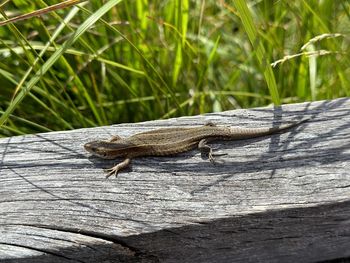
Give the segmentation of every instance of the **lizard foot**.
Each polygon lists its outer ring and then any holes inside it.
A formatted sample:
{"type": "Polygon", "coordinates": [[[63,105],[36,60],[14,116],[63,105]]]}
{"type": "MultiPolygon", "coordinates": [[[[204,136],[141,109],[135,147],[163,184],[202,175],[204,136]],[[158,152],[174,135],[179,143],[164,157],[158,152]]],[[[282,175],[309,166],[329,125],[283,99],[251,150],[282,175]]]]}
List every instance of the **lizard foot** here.
{"type": "MultiPolygon", "coordinates": [[[[207,146],[208,140],[209,139],[203,139],[199,142],[198,147],[199,149],[202,153],[207,155],[210,162],[214,164],[215,164],[215,159],[213,155],[213,150],[208,144],[207,146]]],[[[211,124],[206,124],[209,125],[211,124]]]]}
{"type": "Polygon", "coordinates": [[[106,178],[111,177],[109,176],[115,175],[117,177],[119,171],[125,168],[129,165],[131,160],[130,158],[126,158],[124,161],[116,165],[111,168],[105,170],[107,173],[106,178]]]}
{"type": "Polygon", "coordinates": [[[113,175],[115,175],[117,177],[119,169],[118,167],[114,166],[114,167],[107,169],[105,169],[106,174],[107,172],[106,178],[108,178],[113,175]]]}

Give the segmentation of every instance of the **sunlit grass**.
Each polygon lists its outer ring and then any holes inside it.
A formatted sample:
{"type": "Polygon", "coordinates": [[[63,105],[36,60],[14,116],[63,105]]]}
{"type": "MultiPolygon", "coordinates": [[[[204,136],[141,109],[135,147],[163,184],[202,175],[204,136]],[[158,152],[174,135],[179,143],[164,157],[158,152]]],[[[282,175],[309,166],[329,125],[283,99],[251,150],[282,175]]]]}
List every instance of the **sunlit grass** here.
{"type": "MultiPolygon", "coordinates": [[[[233,2],[213,1],[134,1],[110,0],[106,1],[88,1],[77,6],[50,12],[38,18],[32,18],[0,27],[0,126],[0,136],[85,127],[198,114],[229,109],[254,107],[263,105],[335,98],[350,95],[349,27],[349,3],[345,1],[250,1],[238,0],[233,2]]],[[[7,17],[29,13],[52,5],[54,1],[9,1],[0,5],[7,17]]]]}

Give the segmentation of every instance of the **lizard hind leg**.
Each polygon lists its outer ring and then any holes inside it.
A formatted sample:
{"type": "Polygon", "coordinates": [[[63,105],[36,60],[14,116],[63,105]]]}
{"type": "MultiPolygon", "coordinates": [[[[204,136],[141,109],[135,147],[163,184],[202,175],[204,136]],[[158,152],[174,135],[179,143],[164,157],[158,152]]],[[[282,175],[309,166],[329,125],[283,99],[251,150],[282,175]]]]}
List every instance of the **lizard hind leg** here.
{"type": "Polygon", "coordinates": [[[214,163],[215,161],[213,156],[213,152],[212,148],[208,145],[207,146],[208,140],[209,139],[202,139],[198,144],[198,148],[201,152],[202,153],[207,154],[210,161],[210,162],[214,163]]]}
{"type": "Polygon", "coordinates": [[[106,170],[107,173],[106,178],[111,177],[109,176],[115,175],[117,177],[119,171],[125,168],[130,164],[131,160],[130,158],[126,158],[125,160],[120,163],[117,164],[111,168],[107,169],[106,170]]]}
{"type": "Polygon", "coordinates": [[[202,139],[198,144],[198,148],[201,152],[203,154],[207,154],[208,157],[211,163],[215,164],[216,162],[216,161],[213,155],[218,156],[226,155],[226,153],[219,154],[215,154],[213,153],[213,149],[208,145],[206,144],[211,140],[209,139],[202,139]]]}

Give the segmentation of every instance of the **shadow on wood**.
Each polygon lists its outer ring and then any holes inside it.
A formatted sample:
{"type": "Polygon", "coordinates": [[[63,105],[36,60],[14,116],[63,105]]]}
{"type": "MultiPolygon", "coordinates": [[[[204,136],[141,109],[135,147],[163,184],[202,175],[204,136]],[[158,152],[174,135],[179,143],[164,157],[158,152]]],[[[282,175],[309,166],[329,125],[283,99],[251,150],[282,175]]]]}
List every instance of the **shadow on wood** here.
{"type": "Polygon", "coordinates": [[[350,163],[350,102],[348,98],[331,101],[286,105],[279,108],[264,108],[233,111],[135,124],[129,124],[13,137],[0,139],[0,262],[227,262],[303,262],[347,259],[350,255],[350,163]],[[99,138],[107,138],[114,134],[126,136],[142,131],[164,127],[184,127],[201,125],[209,121],[221,125],[252,127],[271,127],[293,120],[301,119],[306,116],[313,116],[311,121],[288,132],[251,140],[218,142],[212,143],[216,153],[226,154],[217,158],[220,163],[213,165],[196,150],[175,156],[142,158],[133,160],[133,168],[120,174],[118,178],[106,179],[102,169],[110,167],[114,162],[90,158],[83,148],[84,143],[99,138]]]}
{"type": "MultiPolygon", "coordinates": [[[[107,244],[96,244],[88,242],[79,244],[68,249],[50,250],[41,250],[45,255],[35,256],[28,258],[1,261],[4,262],[87,262],[208,262],[313,262],[330,259],[336,259],[340,260],[350,256],[350,201],[335,204],[323,205],[314,207],[287,209],[227,218],[208,221],[194,222],[190,225],[177,228],[171,228],[149,233],[126,237],[115,237],[92,232],[86,232],[78,230],[60,229],[48,229],[42,226],[45,231],[70,233],[98,240],[105,240],[107,244]]],[[[31,228],[23,225],[19,228],[31,228]]],[[[38,232],[40,227],[36,226],[38,232]]],[[[32,249],[28,244],[28,249],[32,249]]],[[[20,248],[25,249],[25,245],[20,248]]]]}

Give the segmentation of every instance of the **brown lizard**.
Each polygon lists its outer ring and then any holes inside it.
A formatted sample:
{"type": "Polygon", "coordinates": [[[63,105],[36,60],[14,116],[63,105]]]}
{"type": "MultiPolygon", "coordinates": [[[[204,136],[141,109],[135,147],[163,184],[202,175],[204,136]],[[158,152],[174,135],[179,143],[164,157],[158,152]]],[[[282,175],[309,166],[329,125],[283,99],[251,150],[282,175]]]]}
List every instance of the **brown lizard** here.
{"type": "Polygon", "coordinates": [[[86,150],[94,155],[104,159],[114,159],[120,157],[126,158],[121,162],[107,170],[107,177],[113,175],[117,175],[120,170],[126,168],[130,163],[132,158],[143,156],[161,156],[172,155],[190,150],[196,147],[208,153],[209,159],[213,163],[212,149],[206,142],[219,139],[224,140],[237,140],[253,138],[277,133],[296,126],[308,120],[303,118],[303,120],[289,124],[282,125],[278,127],[266,128],[248,128],[221,126],[217,126],[211,123],[199,127],[185,128],[165,128],[139,133],[126,138],[122,138],[118,136],[113,136],[110,140],[106,141],[97,140],[85,144],[84,147],[86,150]]]}

